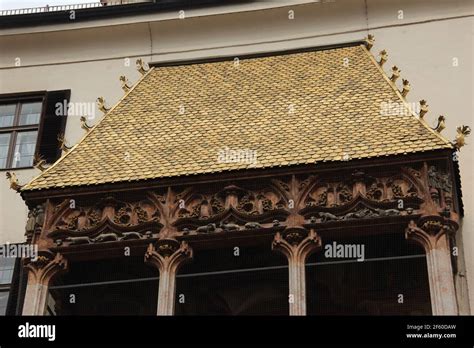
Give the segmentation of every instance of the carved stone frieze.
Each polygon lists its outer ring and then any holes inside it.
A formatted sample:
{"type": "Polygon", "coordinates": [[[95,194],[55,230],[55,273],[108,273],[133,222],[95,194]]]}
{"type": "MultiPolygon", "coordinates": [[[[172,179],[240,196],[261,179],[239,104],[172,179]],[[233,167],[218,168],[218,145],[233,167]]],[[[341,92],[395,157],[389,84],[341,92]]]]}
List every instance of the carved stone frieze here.
{"type": "MultiPolygon", "coordinates": [[[[452,203],[452,196],[447,193],[450,189],[449,178],[432,168],[423,171],[408,167],[400,167],[395,170],[369,174],[360,169],[347,173],[331,173],[319,176],[309,175],[294,175],[263,179],[257,182],[248,181],[224,183],[212,185],[205,184],[180,188],[167,187],[157,191],[147,191],[128,198],[123,194],[120,200],[108,195],[94,204],[79,202],[72,206],[70,197],[60,202],[51,203],[49,216],[45,225],[44,236],[61,246],[119,242],[126,240],[143,240],[151,238],[172,238],[187,235],[238,233],[251,230],[266,232],[272,231],[276,232],[286,228],[318,223],[339,222],[422,214],[422,204],[429,195],[430,188],[443,198],[448,208],[452,203]]],[[[32,210],[28,219],[27,232],[37,227],[37,212],[32,210]]]]}
{"type": "Polygon", "coordinates": [[[408,213],[405,213],[397,209],[386,209],[370,208],[364,207],[357,210],[353,211],[340,215],[336,215],[332,213],[328,212],[318,212],[313,216],[310,217],[309,222],[312,223],[322,223],[334,221],[343,221],[352,220],[369,219],[376,218],[393,216],[408,215],[408,213]]]}

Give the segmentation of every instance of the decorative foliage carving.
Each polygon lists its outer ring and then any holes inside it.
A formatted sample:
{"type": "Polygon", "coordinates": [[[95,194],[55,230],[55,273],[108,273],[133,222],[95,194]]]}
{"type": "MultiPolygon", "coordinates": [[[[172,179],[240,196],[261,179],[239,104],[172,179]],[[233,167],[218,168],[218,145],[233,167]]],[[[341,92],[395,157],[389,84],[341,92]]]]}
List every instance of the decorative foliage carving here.
{"type": "Polygon", "coordinates": [[[238,205],[236,209],[241,212],[249,214],[254,213],[255,213],[255,206],[253,200],[250,196],[251,195],[247,194],[243,196],[238,205]]]}
{"type": "MultiPolygon", "coordinates": [[[[200,185],[177,190],[171,187],[163,188],[159,192],[151,191],[120,201],[112,197],[106,197],[93,205],[77,203],[77,207],[71,208],[67,200],[50,207],[51,214],[45,228],[46,236],[62,246],[120,242],[126,240],[145,240],[151,238],[168,239],[188,235],[240,233],[251,230],[256,233],[276,232],[305,225],[309,219],[310,224],[371,219],[419,214],[423,200],[428,191],[426,176],[409,167],[402,167],[397,171],[386,171],[369,176],[364,170],[357,170],[350,173],[330,173],[320,176],[293,175],[264,180],[263,184],[247,181],[237,184],[200,185]]],[[[429,181],[433,188],[433,195],[439,194],[440,189],[450,190],[450,180],[430,167],[429,181]]],[[[31,230],[36,223],[31,211],[26,230],[31,230]]],[[[452,204],[452,196],[443,190],[446,204],[452,204]]]]}
{"type": "Polygon", "coordinates": [[[138,223],[141,224],[146,222],[149,221],[148,215],[146,211],[141,207],[140,206],[136,206],[134,209],[134,211],[137,217],[138,223]]]}
{"type": "Polygon", "coordinates": [[[379,184],[378,184],[374,182],[370,185],[366,194],[366,197],[371,200],[378,201],[379,201],[382,199],[383,195],[383,185],[379,184]]]}
{"type": "Polygon", "coordinates": [[[452,184],[450,179],[449,174],[439,171],[438,170],[435,166],[430,166],[428,170],[428,181],[430,188],[435,188],[435,189],[450,193],[452,190],[452,184]]]}
{"type": "Polygon", "coordinates": [[[187,218],[208,219],[224,211],[224,205],[220,197],[215,195],[205,194],[200,195],[194,195],[190,197],[187,201],[182,200],[180,204],[186,206],[187,208],[183,207],[179,209],[177,218],[187,218]]]}
{"type": "Polygon", "coordinates": [[[124,206],[120,208],[114,217],[114,222],[118,224],[129,225],[131,222],[131,216],[132,210],[130,207],[124,206]]]}
{"type": "Polygon", "coordinates": [[[418,191],[414,185],[401,177],[395,178],[390,178],[387,183],[389,185],[392,195],[392,199],[396,200],[400,199],[409,198],[419,198],[419,194],[418,191]]]}
{"type": "Polygon", "coordinates": [[[353,198],[352,190],[350,189],[348,185],[342,184],[337,188],[338,200],[339,204],[345,204],[350,202],[353,198]]]}
{"type": "Polygon", "coordinates": [[[325,207],[328,205],[328,188],[324,186],[320,187],[318,187],[314,190],[309,193],[306,199],[306,206],[325,207]]]}

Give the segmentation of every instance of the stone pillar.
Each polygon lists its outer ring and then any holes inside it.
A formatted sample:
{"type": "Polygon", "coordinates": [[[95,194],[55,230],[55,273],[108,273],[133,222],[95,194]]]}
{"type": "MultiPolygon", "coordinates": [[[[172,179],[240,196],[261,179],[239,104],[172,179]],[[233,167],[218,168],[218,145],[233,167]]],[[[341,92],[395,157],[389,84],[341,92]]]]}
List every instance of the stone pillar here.
{"type": "Polygon", "coordinates": [[[68,266],[68,262],[61,254],[57,253],[54,257],[50,254],[38,256],[37,261],[31,261],[25,265],[25,268],[28,272],[28,280],[23,307],[23,315],[44,315],[46,310],[48,293],[48,288],[52,278],[57,274],[67,271],[68,266]]]}
{"type": "Polygon", "coordinates": [[[157,315],[174,315],[176,284],[176,275],[179,268],[183,263],[191,260],[193,256],[193,252],[190,246],[184,241],[180,243],[174,239],[164,239],[157,242],[156,245],[150,244],[145,254],[145,262],[155,267],[159,270],[159,283],[158,296],[157,315]]]}
{"type": "Polygon", "coordinates": [[[309,232],[303,228],[292,228],[285,231],[281,234],[278,232],[275,236],[272,245],[272,249],[281,252],[288,258],[289,272],[289,299],[290,315],[294,316],[299,315],[306,315],[306,293],[305,270],[305,261],[309,254],[320,249],[322,244],[320,238],[312,228],[309,232]]]}
{"type": "Polygon", "coordinates": [[[458,315],[458,310],[455,291],[448,232],[449,233],[454,233],[457,225],[452,221],[439,216],[421,218],[417,225],[414,221],[410,222],[405,235],[407,239],[415,241],[420,244],[424,248],[426,255],[432,310],[433,315],[458,315]]]}

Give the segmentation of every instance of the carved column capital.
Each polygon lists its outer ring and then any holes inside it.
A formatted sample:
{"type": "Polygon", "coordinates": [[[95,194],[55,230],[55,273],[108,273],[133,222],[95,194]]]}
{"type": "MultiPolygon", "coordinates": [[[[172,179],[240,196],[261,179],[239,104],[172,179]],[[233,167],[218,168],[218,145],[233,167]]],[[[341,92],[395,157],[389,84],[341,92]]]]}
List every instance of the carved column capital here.
{"type": "Polygon", "coordinates": [[[183,263],[191,260],[193,256],[193,251],[186,241],[180,242],[174,239],[162,239],[154,244],[150,243],[145,254],[145,262],[155,266],[161,271],[165,269],[175,269],[183,263]]]}
{"type": "Polygon", "coordinates": [[[52,277],[56,274],[66,272],[68,269],[68,261],[62,254],[58,253],[54,255],[48,252],[38,256],[36,260],[29,260],[25,262],[25,269],[27,269],[29,273],[29,278],[36,283],[44,285],[48,285],[52,277]]]}
{"type": "Polygon", "coordinates": [[[458,226],[455,222],[440,216],[427,216],[420,218],[417,224],[412,220],[406,230],[406,238],[417,242],[425,249],[427,265],[428,277],[430,288],[430,295],[433,315],[457,315],[458,311],[453,276],[451,260],[451,252],[449,240],[449,235],[455,232],[458,226]]]}
{"type": "Polygon", "coordinates": [[[288,259],[289,285],[289,293],[290,315],[306,315],[306,294],[305,271],[305,260],[310,253],[320,249],[322,244],[321,239],[312,228],[309,232],[301,227],[288,228],[281,233],[277,232],[272,243],[272,250],[276,250],[284,254],[288,259]]]}
{"type": "Polygon", "coordinates": [[[430,250],[438,248],[440,239],[444,236],[454,234],[458,228],[458,224],[452,220],[439,216],[426,216],[419,219],[418,224],[412,219],[405,231],[405,235],[406,239],[415,241],[425,248],[425,250],[430,250]]]}
{"type": "Polygon", "coordinates": [[[28,270],[28,282],[25,295],[23,309],[23,315],[44,315],[46,310],[48,293],[48,288],[51,281],[52,277],[60,273],[66,272],[68,269],[68,261],[62,254],[58,253],[54,255],[49,252],[44,252],[35,259],[37,260],[27,260],[24,265],[25,269],[28,270]]]}
{"type": "Polygon", "coordinates": [[[290,258],[295,260],[304,262],[307,256],[311,253],[321,248],[322,242],[320,237],[312,228],[309,232],[303,228],[290,228],[292,229],[287,229],[281,233],[277,232],[272,243],[272,249],[281,252],[290,259],[290,258]]]}
{"type": "Polygon", "coordinates": [[[155,245],[150,244],[145,254],[144,261],[158,269],[160,274],[158,294],[157,315],[174,315],[176,280],[176,275],[179,267],[184,263],[191,260],[193,256],[193,249],[184,241],[180,242],[174,239],[163,239],[158,241],[155,245]]]}

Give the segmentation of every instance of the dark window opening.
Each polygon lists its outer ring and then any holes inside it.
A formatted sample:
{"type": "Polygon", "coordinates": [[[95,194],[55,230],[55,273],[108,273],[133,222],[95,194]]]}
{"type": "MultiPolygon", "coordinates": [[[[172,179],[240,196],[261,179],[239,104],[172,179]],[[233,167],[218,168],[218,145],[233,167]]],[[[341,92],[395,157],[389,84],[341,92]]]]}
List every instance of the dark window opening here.
{"type": "Polygon", "coordinates": [[[143,257],[125,257],[127,258],[90,261],[84,262],[74,262],[70,264],[70,269],[67,273],[56,278],[50,289],[50,294],[47,305],[47,315],[156,315],[159,278],[157,270],[144,264],[143,257]]]}
{"type": "Polygon", "coordinates": [[[289,305],[288,270],[286,258],[272,251],[269,244],[259,246],[251,247],[226,248],[214,250],[200,250],[196,252],[192,262],[183,266],[178,273],[176,281],[175,315],[289,315],[289,305]]]}
{"type": "MultiPolygon", "coordinates": [[[[428,276],[425,253],[422,249],[406,241],[403,234],[390,234],[344,240],[324,240],[322,252],[311,255],[308,259],[306,268],[307,309],[308,315],[431,315],[431,307],[428,276]],[[358,261],[352,258],[325,257],[326,245],[334,246],[334,243],[341,245],[364,245],[364,261],[358,261]]],[[[328,253],[327,256],[335,256],[328,253]]]]}

